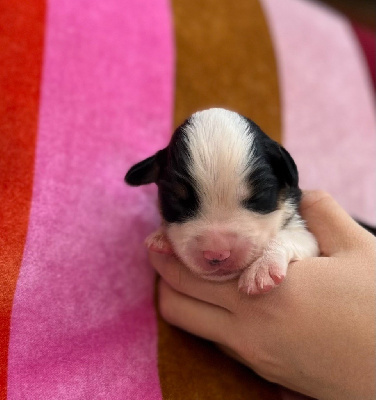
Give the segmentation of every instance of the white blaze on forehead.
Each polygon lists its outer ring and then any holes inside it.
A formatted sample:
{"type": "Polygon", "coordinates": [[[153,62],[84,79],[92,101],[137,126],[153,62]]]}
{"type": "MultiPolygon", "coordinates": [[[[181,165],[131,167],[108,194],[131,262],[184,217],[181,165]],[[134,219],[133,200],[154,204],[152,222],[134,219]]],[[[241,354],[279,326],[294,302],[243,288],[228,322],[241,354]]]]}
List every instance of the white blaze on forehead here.
{"type": "Polygon", "coordinates": [[[224,109],[214,108],[193,114],[188,124],[185,128],[187,145],[190,153],[189,171],[196,183],[201,202],[201,211],[205,214],[222,210],[232,211],[239,206],[239,201],[243,199],[247,194],[246,178],[250,171],[255,161],[252,154],[253,136],[247,121],[238,114],[224,109]]]}

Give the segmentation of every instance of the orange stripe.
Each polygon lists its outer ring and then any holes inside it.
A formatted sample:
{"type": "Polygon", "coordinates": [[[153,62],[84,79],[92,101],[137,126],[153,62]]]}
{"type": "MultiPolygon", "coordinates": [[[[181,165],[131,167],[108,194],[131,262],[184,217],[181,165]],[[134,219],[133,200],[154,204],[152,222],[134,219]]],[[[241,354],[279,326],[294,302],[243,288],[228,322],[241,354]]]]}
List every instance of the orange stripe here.
{"type": "Polygon", "coordinates": [[[208,0],[204,1],[196,0],[172,0],[175,26],[177,64],[176,69],[176,85],[174,127],[183,122],[189,115],[198,110],[216,106],[232,109],[254,120],[270,136],[279,142],[281,133],[281,117],[278,75],[277,67],[272,43],[266,20],[258,0],[208,0]]]}
{"type": "Polygon", "coordinates": [[[0,398],[6,400],[8,350],[12,304],[23,253],[26,238],[32,191],[34,156],[37,128],[43,45],[45,5],[44,0],[9,0],[0,3],[0,163],[0,280],[1,284],[0,291],[0,398]]]}
{"type": "MultiPolygon", "coordinates": [[[[277,69],[271,40],[266,21],[258,0],[205,0],[173,0],[177,57],[175,111],[174,121],[175,127],[194,111],[216,106],[232,109],[253,119],[274,139],[280,141],[281,123],[277,69]]],[[[248,369],[223,354],[212,344],[168,325],[158,315],[158,365],[163,399],[251,399],[275,400],[280,398],[279,389],[255,375],[248,369]]]]}

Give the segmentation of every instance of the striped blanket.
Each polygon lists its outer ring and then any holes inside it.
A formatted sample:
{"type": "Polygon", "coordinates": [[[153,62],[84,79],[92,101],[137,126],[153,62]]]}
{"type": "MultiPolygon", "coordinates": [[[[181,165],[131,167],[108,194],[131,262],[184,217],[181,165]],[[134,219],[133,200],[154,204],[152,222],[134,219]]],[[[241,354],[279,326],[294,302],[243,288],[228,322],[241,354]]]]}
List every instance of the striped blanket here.
{"type": "Polygon", "coordinates": [[[268,134],[285,145],[299,165],[302,188],[326,188],[354,217],[375,224],[375,142],[374,95],[364,58],[349,21],[329,10],[302,0],[152,0],[9,0],[0,3],[0,399],[22,400],[123,399],[280,399],[292,396],[219,352],[215,346],[170,326],[160,319],[154,304],[155,277],[141,242],[159,223],[155,186],[134,190],[123,184],[124,173],[132,164],[165,146],[174,127],[195,110],[216,106],[233,109],[255,120],[268,134]]]}

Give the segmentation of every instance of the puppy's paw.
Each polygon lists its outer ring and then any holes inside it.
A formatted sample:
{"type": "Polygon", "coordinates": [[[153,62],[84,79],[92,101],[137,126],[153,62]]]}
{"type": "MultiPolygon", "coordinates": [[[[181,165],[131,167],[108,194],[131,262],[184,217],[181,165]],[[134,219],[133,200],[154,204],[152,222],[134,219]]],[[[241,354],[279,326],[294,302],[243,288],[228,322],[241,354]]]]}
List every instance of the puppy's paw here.
{"type": "Polygon", "coordinates": [[[144,242],[147,248],[152,251],[163,254],[173,254],[173,251],[169,241],[163,230],[161,228],[151,234],[146,238],[144,242]]]}
{"type": "Polygon", "coordinates": [[[281,283],[285,276],[287,271],[287,261],[282,257],[268,257],[264,255],[258,259],[249,267],[245,269],[239,279],[238,289],[248,294],[257,294],[266,293],[281,283]]]}

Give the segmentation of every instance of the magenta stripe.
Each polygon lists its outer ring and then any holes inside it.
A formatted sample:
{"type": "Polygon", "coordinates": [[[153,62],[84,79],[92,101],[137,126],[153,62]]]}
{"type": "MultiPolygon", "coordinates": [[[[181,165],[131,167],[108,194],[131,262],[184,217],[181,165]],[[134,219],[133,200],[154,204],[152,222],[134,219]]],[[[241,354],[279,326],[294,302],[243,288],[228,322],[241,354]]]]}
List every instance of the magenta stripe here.
{"type": "Polygon", "coordinates": [[[157,329],[153,301],[154,275],[147,262],[146,253],[141,244],[144,237],[158,225],[155,188],[131,189],[123,184],[123,175],[132,163],[162,147],[170,135],[172,117],[173,85],[173,43],[170,10],[167,0],[108,0],[101,2],[89,0],[50,0],[48,6],[47,33],[33,200],[26,248],[16,292],[12,317],[9,362],[9,399],[161,399],[157,367],[157,329]]]}
{"type": "Polygon", "coordinates": [[[326,7],[311,2],[298,0],[263,0],[274,40],[280,74],[283,111],[284,136],[283,141],[294,157],[300,170],[302,187],[307,189],[318,188],[326,189],[354,216],[376,224],[376,193],[375,189],[376,175],[375,165],[376,155],[374,101],[374,95],[364,60],[349,23],[326,7]]]}

